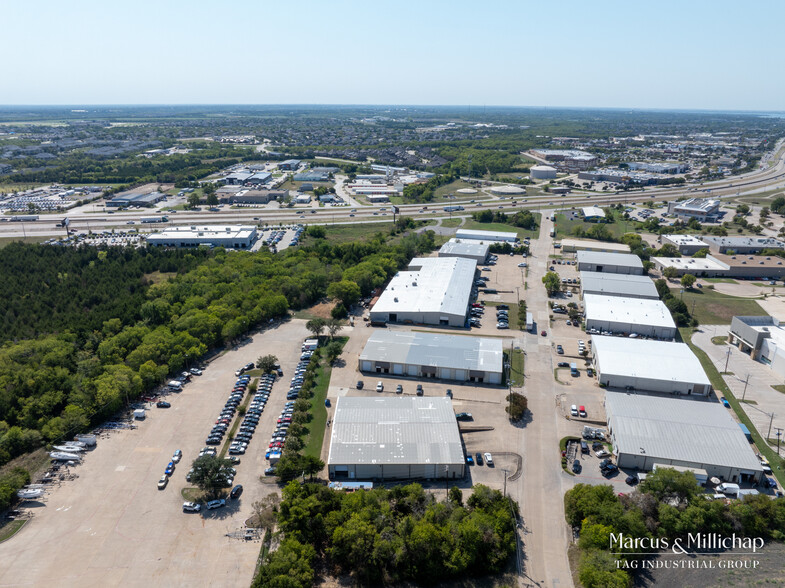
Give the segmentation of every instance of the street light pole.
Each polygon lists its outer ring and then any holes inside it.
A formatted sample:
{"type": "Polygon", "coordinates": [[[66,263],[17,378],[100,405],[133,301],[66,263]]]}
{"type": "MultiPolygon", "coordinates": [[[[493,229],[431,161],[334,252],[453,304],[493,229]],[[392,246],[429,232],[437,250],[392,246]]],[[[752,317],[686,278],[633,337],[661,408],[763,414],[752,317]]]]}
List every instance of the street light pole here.
{"type": "Polygon", "coordinates": [[[727,351],[726,358],[726,362],[724,372],[727,372],[728,368],[729,359],[731,352],[731,350],[729,346],[727,351]]]}
{"type": "Polygon", "coordinates": [[[746,396],[746,391],[750,375],[748,374],[747,374],[745,382],[745,386],[743,392],[743,396],[742,401],[744,401],[746,396]]]}

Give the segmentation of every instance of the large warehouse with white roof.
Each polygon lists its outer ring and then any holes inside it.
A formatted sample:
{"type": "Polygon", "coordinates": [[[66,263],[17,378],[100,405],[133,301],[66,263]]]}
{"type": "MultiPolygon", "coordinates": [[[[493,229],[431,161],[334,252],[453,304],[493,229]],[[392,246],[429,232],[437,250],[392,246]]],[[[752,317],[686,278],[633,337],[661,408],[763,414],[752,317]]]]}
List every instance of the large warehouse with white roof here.
{"type": "Polygon", "coordinates": [[[647,276],[624,274],[614,274],[584,271],[580,272],[582,296],[588,294],[634,298],[658,299],[659,296],[653,281],[647,276]]]}
{"type": "Polygon", "coordinates": [[[205,246],[222,247],[236,249],[250,249],[253,245],[257,238],[257,230],[255,226],[235,226],[213,225],[211,226],[185,226],[171,227],[157,233],[153,233],[147,236],[147,244],[152,246],[175,247],[194,247],[205,246]]]}
{"type": "Polygon", "coordinates": [[[370,320],[375,323],[398,322],[464,327],[476,270],[476,261],[461,257],[413,258],[406,271],[401,271],[393,277],[370,312],[370,320]]]}
{"type": "Polygon", "coordinates": [[[376,330],[369,338],[359,358],[359,369],[364,372],[390,374],[416,377],[498,384],[502,383],[503,361],[502,339],[439,334],[419,332],[376,330]]]}
{"type": "Polygon", "coordinates": [[[581,250],[577,252],[577,267],[578,271],[589,271],[607,273],[644,275],[642,260],[634,254],[624,253],[613,253],[581,250]]]}
{"type": "Polygon", "coordinates": [[[604,332],[632,334],[663,339],[674,339],[676,332],[676,326],[669,311],[663,302],[659,300],[585,294],[584,300],[586,331],[590,333],[604,332]]]}
{"type": "Polygon", "coordinates": [[[699,361],[686,344],[682,343],[603,336],[592,336],[592,349],[594,364],[597,370],[599,383],[609,388],[628,389],[667,393],[708,395],[713,388],[699,361]]]}
{"type": "Polygon", "coordinates": [[[747,439],[728,411],[718,402],[607,391],[605,402],[610,435],[619,468],[632,468],[642,471],[651,471],[655,465],[659,467],[675,466],[705,471],[709,477],[716,476],[727,482],[751,482],[760,480],[763,473],[762,467],[747,439]]]}
{"type": "Polygon", "coordinates": [[[465,472],[465,459],[460,434],[451,399],[444,397],[397,396],[393,397],[344,397],[337,398],[331,430],[330,446],[327,463],[330,480],[369,480],[433,479],[438,478],[461,479],[465,472]]]}

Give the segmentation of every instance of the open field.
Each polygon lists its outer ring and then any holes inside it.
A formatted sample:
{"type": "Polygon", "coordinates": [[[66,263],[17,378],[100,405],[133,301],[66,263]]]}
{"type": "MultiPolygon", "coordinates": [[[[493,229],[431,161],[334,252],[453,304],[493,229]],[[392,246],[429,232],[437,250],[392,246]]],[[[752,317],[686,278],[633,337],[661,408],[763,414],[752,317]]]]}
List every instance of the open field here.
{"type": "MultiPolygon", "coordinates": [[[[637,221],[623,219],[618,211],[614,211],[615,222],[611,223],[601,223],[587,222],[577,218],[573,220],[568,218],[566,214],[557,214],[555,224],[557,233],[557,238],[561,238],[575,236],[574,231],[576,227],[580,227],[585,231],[599,224],[607,229],[617,239],[626,233],[633,232],[639,232],[641,227],[641,223],[637,221]]],[[[585,236],[580,238],[586,238],[585,236]]]]}
{"type": "Polygon", "coordinates": [[[28,237],[0,237],[0,249],[10,244],[15,242],[32,243],[40,243],[49,239],[51,237],[43,236],[32,236],[28,237]]]}
{"type": "Polygon", "coordinates": [[[480,223],[468,217],[462,228],[466,229],[492,231],[511,232],[515,232],[521,240],[525,237],[535,239],[539,236],[539,225],[541,221],[541,215],[538,213],[533,213],[538,222],[538,228],[532,230],[520,228],[514,226],[501,223],[480,223]]]}
{"type": "Polygon", "coordinates": [[[732,317],[738,315],[763,315],[767,314],[756,300],[748,298],[740,298],[726,295],[709,288],[686,290],[680,295],[680,288],[671,288],[673,295],[682,299],[690,311],[698,320],[702,324],[730,324],[732,317]]]}
{"type": "MultiPolygon", "coordinates": [[[[327,418],[327,411],[325,405],[325,401],[331,378],[332,366],[323,361],[322,365],[318,368],[316,383],[313,389],[310,411],[313,419],[307,424],[308,436],[303,451],[304,455],[319,458],[321,454],[327,418]]],[[[339,343],[343,349],[349,337],[336,337],[335,341],[339,343]]],[[[338,362],[345,361],[339,358],[338,362]]]]}

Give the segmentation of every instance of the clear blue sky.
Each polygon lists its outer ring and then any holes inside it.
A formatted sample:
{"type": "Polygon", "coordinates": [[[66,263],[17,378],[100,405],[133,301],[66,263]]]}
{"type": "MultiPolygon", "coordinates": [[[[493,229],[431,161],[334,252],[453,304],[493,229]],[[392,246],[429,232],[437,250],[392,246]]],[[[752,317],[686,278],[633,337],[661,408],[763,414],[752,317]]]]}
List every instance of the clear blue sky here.
{"type": "Polygon", "coordinates": [[[781,39],[785,2],[670,1],[482,1],[403,0],[395,2],[225,0],[139,0],[135,2],[83,0],[5,1],[2,12],[0,104],[240,104],[424,104],[612,107],[740,110],[785,110],[785,80],[781,39]]]}

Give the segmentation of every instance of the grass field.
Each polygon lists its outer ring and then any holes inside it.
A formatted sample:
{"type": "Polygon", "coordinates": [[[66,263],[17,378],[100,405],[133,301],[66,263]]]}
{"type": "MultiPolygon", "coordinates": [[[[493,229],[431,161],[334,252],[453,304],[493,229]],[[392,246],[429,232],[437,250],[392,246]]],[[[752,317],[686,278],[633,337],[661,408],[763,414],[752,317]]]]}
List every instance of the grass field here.
{"type": "Polygon", "coordinates": [[[739,283],[735,280],[731,278],[701,278],[701,280],[711,283],[727,283],[736,284],[739,283]]]}
{"type": "Polygon", "coordinates": [[[40,243],[47,240],[51,238],[47,236],[33,236],[29,237],[0,237],[0,249],[10,244],[15,242],[32,243],[40,243]]]}
{"type": "MultiPolygon", "coordinates": [[[[579,218],[572,220],[563,214],[557,214],[555,224],[558,238],[574,236],[574,231],[576,227],[580,227],[585,231],[592,227],[597,225],[597,223],[583,221],[579,218]]],[[[626,233],[631,232],[639,232],[641,223],[635,221],[623,219],[618,211],[614,211],[615,222],[603,224],[614,237],[619,238],[626,233]]],[[[586,238],[585,236],[580,238],[586,238]]]]}
{"type": "MultiPolygon", "coordinates": [[[[324,362],[317,371],[316,383],[313,389],[313,395],[311,399],[311,406],[309,410],[312,416],[312,420],[307,424],[308,434],[303,451],[303,455],[314,457],[318,459],[320,458],[327,418],[327,411],[325,405],[325,401],[330,380],[332,367],[324,362]]],[[[348,337],[336,337],[334,340],[340,344],[342,349],[348,341],[348,337]]]]}
{"type": "Polygon", "coordinates": [[[3,523],[0,527],[0,543],[4,542],[14,536],[28,521],[28,519],[18,519],[16,520],[8,521],[3,523]]]}
{"type": "Polygon", "coordinates": [[[520,387],[524,385],[525,378],[524,363],[524,356],[522,350],[512,350],[510,374],[511,386],[520,387]]]}
{"type": "Polygon", "coordinates": [[[441,226],[449,228],[454,228],[460,226],[463,219],[459,218],[443,218],[441,222],[441,226]]]}
{"type": "Polygon", "coordinates": [[[701,324],[730,324],[732,317],[738,315],[768,315],[756,300],[748,298],[739,298],[719,293],[711,289],[685,290],[682,295],[677,287],[670,290],[676,298],[680,297],[684,301],[692,315],[696,317],[701,324]]]}
{"type": "MultiPolygon", "coordinates": [[[[747,426],[751,433],[755,444],[759,452],[766,457],[771,465],[779,464],[781,460],[765,441],[741,407],[739,402],[731,392],[724,380],[711,360],[704,352],[691,342],[692,328],[680,328],[679,332],[683,341],[687,344],[698,358],[716,393],[727,399],[739,420],[747,426]]],[[[785,470],[773,467],[774,475],[781,485],[785,485],[785,470]]]]}
{"type": "Polygon", "coordinates": [[[462,228],[466,229],[491,231],[510,232],[515,232],[521,240],[523,237],[537,238],[539,234],[539,226],[541,222],[541,213],[533,213],[537,222],[537,228],[533,230],[524,229],[501,223],[481,223],[471,219],[467,219],[462,228]]]}

